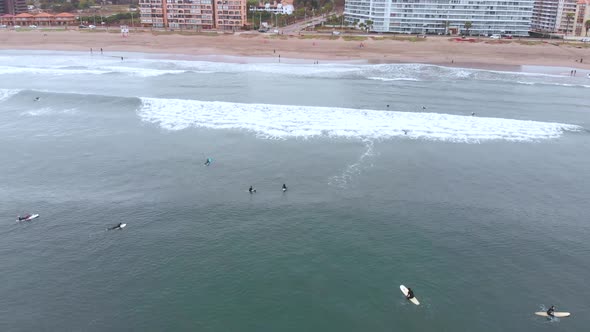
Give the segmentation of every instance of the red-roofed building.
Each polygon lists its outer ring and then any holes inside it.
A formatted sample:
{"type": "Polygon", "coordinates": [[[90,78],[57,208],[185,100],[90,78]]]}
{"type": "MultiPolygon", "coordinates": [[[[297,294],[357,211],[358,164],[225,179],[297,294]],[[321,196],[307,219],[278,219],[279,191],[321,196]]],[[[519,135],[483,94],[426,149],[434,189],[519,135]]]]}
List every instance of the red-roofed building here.
{"type": "Polygon", "coordinates": [[[34,25],[35,23],[35,18],[33,15],[26,13],[17,14],[14,18],[15,25],[25,26],[34,25]]]}
{"type": "Polygon", "coordinates": [[[75,25],[77,20],[76,16],[70,13],[61,13],[54,15],[53,22],[57,25],[75,25]]]}
{"type": "Polygon", "coordinates": [[[54,19],[54,15],[53,15],[46,13],[40,13],[34,16],[35,23],[36,21],[35,25],[42,26],[50,26],[54,19]]]}
{"type": "Polygon", "coordinates": [[[14,25],[14,15],[9,14],[5,14],[0,16],[0,25],[6,25],[10,26],[14,25]]]}

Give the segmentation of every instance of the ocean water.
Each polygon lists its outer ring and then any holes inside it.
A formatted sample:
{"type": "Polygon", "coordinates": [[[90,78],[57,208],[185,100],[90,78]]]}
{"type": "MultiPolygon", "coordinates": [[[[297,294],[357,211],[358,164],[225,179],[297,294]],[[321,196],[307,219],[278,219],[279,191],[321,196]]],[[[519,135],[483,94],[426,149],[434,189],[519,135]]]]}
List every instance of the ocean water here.
{"type": "Polygon", "coordinates": [[[587,171],[590,164],[590,79],[580,70],[577,78],[559,74],[517,73],[407,64],[226,63],[132,53],[96,55],[60,52],[4,51],[0,53],[0,261],[0,331],[581,331],[590,324],[587,280],[590,272],[590,178],[587,171]],[[532,314],[551,305],[574,315],[551,322],[532,314]],[[399,290],[400,283],[413,288],[422,305],[408,304],[399,290]],[[40,213],[35,221],[15,223],[16,214],[40,213]],[[129,225],[123,231],[105,231],[121,221],[129,225]],[[214,160],[210,167],[202,165],[208,156],[214,160]],[[250,184],[258,193],[248,194],[250,184]],[[283,182],[290,190],[281,192],[283,182]]]}

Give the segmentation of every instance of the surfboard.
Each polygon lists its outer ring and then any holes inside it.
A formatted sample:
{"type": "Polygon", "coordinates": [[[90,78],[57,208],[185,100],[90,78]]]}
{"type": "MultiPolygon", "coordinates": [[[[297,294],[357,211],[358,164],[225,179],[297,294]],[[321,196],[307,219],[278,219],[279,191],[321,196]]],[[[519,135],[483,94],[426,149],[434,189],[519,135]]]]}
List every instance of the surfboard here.
{"type": "MultiPolygon", "coordinates": [[[[572,314],[569,312],[555,312],[554,311],[553,316],[559,318],[568,317],[572,314]]],[[[535,316],[536,315],[544,317],[549,317],[549,316],[546,312],[542,311],[540,312],[535,312],[535,316]]]]}
{"type": "Polygon", "coordinates": [[[121,229],[127,226],[125,225],[127,224],[122,224],[120,227],[121,229]]]}
{"type": "MultiPolygon", "coordinates": [[[[404,285],[400,285],[400,289],[404,296],[407,296],[408,292],[408,290],[404,285]]],[[[408,301],[410,301],[416,305],[419,305],[420,303],[416,297],[413,298],[408,301]]]]}

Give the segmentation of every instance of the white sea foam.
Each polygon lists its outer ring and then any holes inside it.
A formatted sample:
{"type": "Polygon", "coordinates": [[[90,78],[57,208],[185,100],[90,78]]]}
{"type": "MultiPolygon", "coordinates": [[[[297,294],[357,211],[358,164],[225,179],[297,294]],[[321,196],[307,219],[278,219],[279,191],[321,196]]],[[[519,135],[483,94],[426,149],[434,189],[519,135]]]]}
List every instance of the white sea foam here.
{"type": "Polygon", "coordinates": [[[147,98],[143,98],[138,114],[143,121],[159,124],[163,128],[169,130],[180,130],[192,127],[198,127],[218,129],[239,129],[251,131],[264,138],[307,138],[320,136],[371,139],[383,139],[401,137],[405,138],[474,143],[488,140],[533,141],[560,137],[564,131],[578,131],[582,128],[575,125],[506,119],[465,116],[431,113],[419,113],[302,106],[255,104],[247,104],[190,100],[147,98]]]}
{"type": "Polygon", "coordinates": [[[360,174],[366,164],[368,159],[375,155],[374,148],[374,142],[370,140],[366,140],[365,145],[366,149],[354,163],[347,166],[340,175],[334,176],[330,178],[329,183],[330,184],[338,187],[345,188],[356,175],[360,174]]]}
{"type": "Polygon", "coordinates": [[[8,99],[19,92],[19,90],[13,89],[0,89],[0,102],[1,102],[8,99]]]}
{"type": "Polygon", "coordinates": [[[367,78],[371,80],[388,81],[420,81],[419,79],[413,78],[401,77],[397,78],[393,78],[375,77],[369,77],[367,78]]]}
{"type": "Polygon", "coordinates": [[[152,77],[170,74],[181,74],[187,72],[186,70],[166,70],[143,68],[134,67],[114,66],[90,67],[86,68],[82,67],[63,66],[49,67],[22,67],[0,66],[0,75],[5,74],[26,74],[49,75],[61,76],[66,75],[99,75],[116,73],[126,74],[141,77],[152,77]]]}
{"type": "Polygon", "coordinates": [[[68,109],[56,110],[50,107],[44,107],[40,108],[31,110],[21,113],[21,115],[28,116],[43,116],[61,114],[75,114],[77,113],[77,109],[73,108],[68,109]]]}

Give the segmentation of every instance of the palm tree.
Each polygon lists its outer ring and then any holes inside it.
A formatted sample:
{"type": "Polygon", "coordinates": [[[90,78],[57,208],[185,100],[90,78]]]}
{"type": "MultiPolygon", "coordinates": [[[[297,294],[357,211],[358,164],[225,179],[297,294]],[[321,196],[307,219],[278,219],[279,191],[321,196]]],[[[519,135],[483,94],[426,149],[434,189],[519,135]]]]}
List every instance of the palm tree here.
{"type": "Polygon", "coordinates": [[[365,23],[360,23],[358,26],[360,29],[365,30],[367,26],[366,25],[365,23]]]}
{"type": "Polygon", "coordinates": [[[469,35],[469,31],[472,26],[472,22],[468,21],[466,22],[465,22],[464,26],[466,30],[467,35],[469,35]]]}
{"type": "Polygon", "coordinates": [[[586,34],[585,32],[586,38],[588,35],[588,30],[590,30],[590,20],[587,20],[585,23],[586,34]]]}
{"type": "Polygon", "coordinates": [[[570,25],[571,21],[574,17],[574,13],[567,13],[566,15],[567,23],[567,27],[565,33],[565,35],[567,35],[570,29],[570,25]]]}

